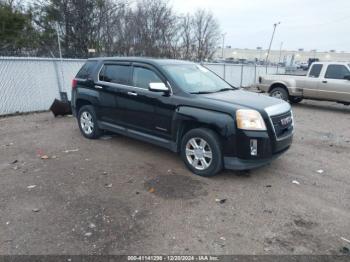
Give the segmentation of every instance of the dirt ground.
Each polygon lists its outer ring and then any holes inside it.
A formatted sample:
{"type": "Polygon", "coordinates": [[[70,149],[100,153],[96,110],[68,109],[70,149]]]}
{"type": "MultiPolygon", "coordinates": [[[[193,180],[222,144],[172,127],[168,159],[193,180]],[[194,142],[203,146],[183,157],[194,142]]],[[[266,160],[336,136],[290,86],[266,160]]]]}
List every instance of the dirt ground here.
{"type": "Polygon", "coordinates": [[[307,101],[293,107],[296,123],[296,132],[293,146],[288,152],[268,166],[248,172],[238,172],[226,171],[213,178],[203,178],[193,175],[186,169],[179,156],[159,147],[120,136],[106,136],[98,140],[87,140],[80,135],[76,121],[73,117],[54,118],[51,113],[46,113],[0,118],[0,254],[218,254],[340,254],[350,248],[350,215],[350,107],[332,103],[307,101]],[[227,199],[220,204],[215,199],[227,199]],[[45,154],[50,159],[40,159],[45,154]]]}

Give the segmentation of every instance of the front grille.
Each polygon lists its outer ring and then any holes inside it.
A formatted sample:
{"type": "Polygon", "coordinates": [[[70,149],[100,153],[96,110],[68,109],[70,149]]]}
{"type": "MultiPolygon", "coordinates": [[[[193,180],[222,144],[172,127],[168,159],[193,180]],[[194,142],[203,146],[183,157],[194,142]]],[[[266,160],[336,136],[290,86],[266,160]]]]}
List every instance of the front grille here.
{"type": "Polygon", "coordinates": [[[275,132],[276,138],[280,139],[281,138],[288,136],[293,133],[293,117],[291,111],[275,116],[271,116],[271,121],[275,132]]]}

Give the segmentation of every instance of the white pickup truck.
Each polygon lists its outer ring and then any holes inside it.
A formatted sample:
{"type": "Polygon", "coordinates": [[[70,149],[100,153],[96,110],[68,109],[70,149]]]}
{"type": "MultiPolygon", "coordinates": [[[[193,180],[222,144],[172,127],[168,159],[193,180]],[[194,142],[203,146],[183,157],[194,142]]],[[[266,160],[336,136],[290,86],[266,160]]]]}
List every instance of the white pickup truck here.
{"type": "Polygon", "coordinates": [[[303,99],[309,99],[331,101],[335,101],[346,105],[350,105],[350,63],[340,62],[314,62],[311,66],[306,76],[286,75],[272,75],[260,76],[257,88],[262,91],[270,94],[271,96],[295,103],[299,102],[303,99]]]}

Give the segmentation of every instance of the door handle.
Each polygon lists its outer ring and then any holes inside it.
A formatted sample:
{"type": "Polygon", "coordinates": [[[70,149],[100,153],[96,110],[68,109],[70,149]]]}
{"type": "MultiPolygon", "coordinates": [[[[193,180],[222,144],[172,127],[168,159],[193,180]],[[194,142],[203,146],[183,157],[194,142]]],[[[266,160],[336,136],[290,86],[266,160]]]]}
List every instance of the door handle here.
{"type": "Polygon", "coordinates": [[[102,89],[104,87],[97,85],[95,85],[95,88],[98,89],[102,89]]]}
{"type": "Polygon", "coordinates": [[[136,96],[139,95],[135,92],[127,92],[127,94],[132,96],[136,96]]]}
{"type": "Polygon", "coordinates": [[[327,83],[329,81],[323,80],[322,83],[327,83]]]}

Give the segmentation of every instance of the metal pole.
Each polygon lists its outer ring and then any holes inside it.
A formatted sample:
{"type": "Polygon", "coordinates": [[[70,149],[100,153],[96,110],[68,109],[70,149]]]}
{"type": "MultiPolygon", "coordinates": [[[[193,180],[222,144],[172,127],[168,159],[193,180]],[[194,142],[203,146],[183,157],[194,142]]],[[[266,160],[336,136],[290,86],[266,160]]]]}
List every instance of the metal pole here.
{"type": "Polygon", "coordinates": [[[62,55],[61,48],[60,39],[59,30],[59,26],[57,22],[56,27],[57,39],[59,50],[60,60],[62,60],[62,55]]]}
{"type": "Polygon", "coordinates": [[[223,75],[223,79],[226,80],[226,63],[224,63],[224,70],[223,75]]]}
{"type": "Polygon", "coordinates": [[[282,50],[283,42],[281,42],[280,47],[279,57],[277,67],[277,75],[278,73],[279,65],[281,62],[281,58],[282,50]]]}
{"type": "Polygon", "coordinates": [[[258,83],[257,82],[257,67],[255,66],[257,66],[255,62],[254,67],[254,84],[258,83]]]}
{"type": "Polygon", "coordinates": [[[241,73],[240,82],[240,86],[242,89],[243,77],[243,62],[241,65],[241,73]]]}
{"type": "Polygon", "coordinates": [[[282,50],[283,42],[281,42],[280,47],[279,58],[278,62],[280,63],[281,61],[280,62],[281,58],[282,50]]]}
{"type": "Polygon", "coordinates": [[[277,25],[278,25],[282,22],[277,22],[279,23],[276,23],[272,26],[274,26],[273,31],[270,42],[268,52],[266,58],[265,65],[266,63],[266,74],[267,72],[267,64],[269,56],[270,53],[273,40],[277,25]]]}
{"type": "Polygon", "coordinates": [[[59,50],[60,60],[61,78],[61,82],[62,80],[60,87],[59,85],[60,96],[61,100],[67,100],[67,96],[63,94],[64,77],[63,70],[63,65],[62,54],[60,40],[59,30],[59,26],[57,22],[56,27],[57,39],[59,50]]]}
{"type": "Polygon", "coordinates": [[[226,33],[223,33],[222,36],[222,40],[223,38],[222,43],[222,59],[224,59],[224,49],[225,37],[226,33]]]}

